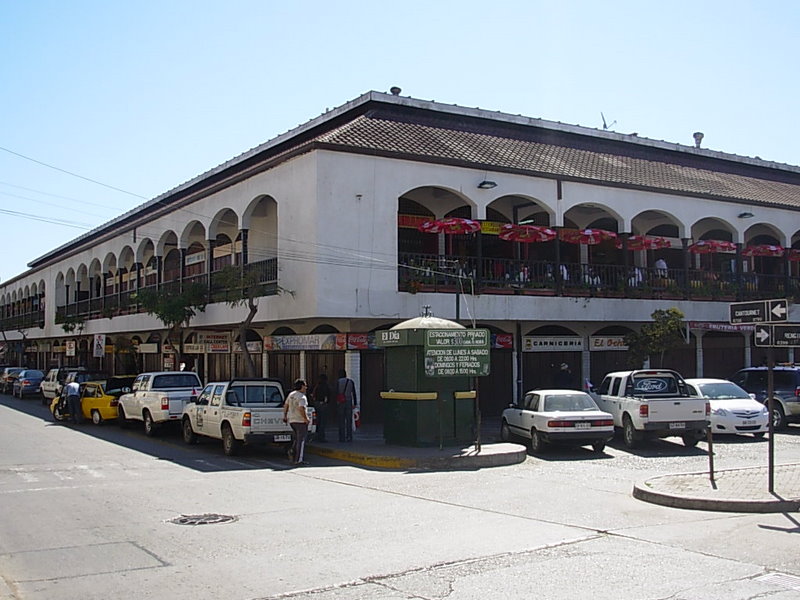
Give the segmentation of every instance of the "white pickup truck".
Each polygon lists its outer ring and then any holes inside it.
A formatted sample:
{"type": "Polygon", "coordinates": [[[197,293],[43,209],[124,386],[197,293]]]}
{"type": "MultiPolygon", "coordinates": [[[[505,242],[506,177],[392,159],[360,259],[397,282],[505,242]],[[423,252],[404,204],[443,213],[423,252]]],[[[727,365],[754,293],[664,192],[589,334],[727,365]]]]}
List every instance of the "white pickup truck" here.
{"type": "Polygon", "coordinates": [[[202,390],[202,383],[196,373],[188,371],[145,372],[137,376],[133,383],[131,392],[120,397],[118,403],[118,418],[123,427],[133,420],[143,421],[146,435],[153,436],[161,425],[170,422],[178,422],[182,416],[184,406],[202,390]]]}
{"type": "MultiPolygon", "coordinates": [[[[222,440],[224,453],[229,456],[237,454],[243,444],[270,443],[290,444],[292,439],[292,428],[283,421],[284,392],[280,380],[267,378],[251,379],[242,378],[224,382],[213,382],[206,385],[197,399],[186,405],[183,411],[182,420],[183,439],[188,444],[196,443],[200,435],[222,440]]],[[[309,419],[309,433],[315,433],[315,409],[308,407],[307,412],[309,419]]]]}
{"type": "Polygon", "coordinates": [[[629,448],[635,448],[643,439],[680,436],[687,447],[693,447],[704,437],[710,415],[710,405],[707,399],[691,395],[682,377],[677,372],[667,369],[644,369],[639,370],[608,373],[599,387],[591,391],[600,409],[612,414],[615,427],[622,429],[624,443],[629,448]]]}

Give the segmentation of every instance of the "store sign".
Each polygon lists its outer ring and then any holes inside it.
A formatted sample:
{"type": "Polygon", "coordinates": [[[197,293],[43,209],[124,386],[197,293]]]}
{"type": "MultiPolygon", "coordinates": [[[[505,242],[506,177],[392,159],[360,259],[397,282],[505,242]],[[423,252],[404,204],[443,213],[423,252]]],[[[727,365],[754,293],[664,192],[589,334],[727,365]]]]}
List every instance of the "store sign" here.
{"type": "Polygon", "coordinates": [[[490,333],[488,329],[432,329],[425,331],[425,342],[424,346],[425,358],[425,375],[432,377],[485,376],[490,374],[490,333]]]}
{"type": "Polygon", "coordinates": [[[513,349],[513,338],[512,334],[492,334],[492,348],[505,349],[513,349]]]}
{"type": "Polygon", "coordinates": [[[106,338],[105,334],[95,334],[93,337],[93,358],[102,358],[105,354],[105,350],[106,338]]]}
{"type": "MultiPolygon", "coordinates": [[[[262,342],[258,341],[250,341],[246,343],[248,351],[251,353],[262,353],[262,342]]],[[[236,341],[233,345],[233,352],[242,352],[242,348],[240,342],[236,341]]]]}
{"type": "Polygon", "coordinates": [[[697,329],[701,331],[728,331],[732,333],[739,331],[753,331],[754,326],[745,324],[737,325],[732,325],[729,323],[711,323],[703,321],[689,321],[689,329],[697,329]]]}
{"type": "Polygon", "coordinates": [[[185,260],[185,265],[187,266],[204,262],[206,258],[206,252],[199,252],[195,253],[186,255],[185,260]]]}
{"type": "Polygon", "coordinates": [[[580,351],[584,350],[583,338],[575,336],[523,336],[522,352],[540,352],[563,351],[580,351]]]}
{"type": "Polygon", "coordinates": [[[185,343],[183,349],[185,354],[201,354],[205,353],[205,344],[189,343],[185,343]]]}
{"type": "Polygon", "coordinates": [[[65,355],[68,357],[72,357],[76,356],[76,342],[73,340],[69,340],[65,342],[65,355]]]}
{"type": "Polygon", "coordinates": [[[140,343],[138,346],[138,352],[141,354],[157,354],[159,350],[158,349],[158,343],[140,343]]]}
{"type": "Polygon", "coordinates": [[[625,343],[624,336],[590,336],[589,341],[589,351],[626,351],[630,348],[625,343]]]}
{"type": "Polygon", "coordinates": [[[382,330],[377,332],[376,342],[379,347],[403,346],[408,344],[408,330],[401,329],[397,330],[382,330]]]}

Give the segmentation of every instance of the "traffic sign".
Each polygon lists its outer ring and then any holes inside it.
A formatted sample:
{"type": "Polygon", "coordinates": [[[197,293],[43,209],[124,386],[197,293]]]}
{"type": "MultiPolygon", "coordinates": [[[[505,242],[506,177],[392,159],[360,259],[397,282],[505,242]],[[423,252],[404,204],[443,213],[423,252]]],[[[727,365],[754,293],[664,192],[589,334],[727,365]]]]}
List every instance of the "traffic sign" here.
{"type": "Polygon", "coordinates": [[[783,322],[788,320],[788,299],[776,299],[774,300],[764,300],[734,303],[729,305],[729,322],[732,324],[766,323],[783,322]]]}
{"type": "Polygon", "coordinates": [[[755,341],[755,345],[761,347],[800,347],[800,324],[795,325],[757,325],[754,330],[755,341]]]}

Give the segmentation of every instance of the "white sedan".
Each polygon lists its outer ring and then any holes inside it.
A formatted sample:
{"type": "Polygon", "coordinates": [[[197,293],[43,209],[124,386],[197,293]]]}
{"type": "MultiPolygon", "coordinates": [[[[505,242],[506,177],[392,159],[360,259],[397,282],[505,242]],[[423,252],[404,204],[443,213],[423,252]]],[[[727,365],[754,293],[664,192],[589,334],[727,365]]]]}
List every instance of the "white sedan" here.
{"type": "Polygon", "coordinates": [[[511,405],[503,411],[501,425],[501,438],[508,442],[513,436],[529,439],[532,453],[542,452],[548,444],[583,445],[590,444],[595,452],[602,453],[606,444],[614,435],[613,418],[611,414],[601,411],[590,396],[584,392],[572,390],[549,389],[528,391],[518,403],[511,405]]]}
{"type": "Polygon", "coordinates": [[[721,379],[698,378],[685,380],[693,391],[698,395],[709,399],[711,408],[710,419],[713,434],[752,434],[756,437],[763,437],[768,430],[768,411],[767,407],[754,399],[744,390],[733,382],[721,379]]]}

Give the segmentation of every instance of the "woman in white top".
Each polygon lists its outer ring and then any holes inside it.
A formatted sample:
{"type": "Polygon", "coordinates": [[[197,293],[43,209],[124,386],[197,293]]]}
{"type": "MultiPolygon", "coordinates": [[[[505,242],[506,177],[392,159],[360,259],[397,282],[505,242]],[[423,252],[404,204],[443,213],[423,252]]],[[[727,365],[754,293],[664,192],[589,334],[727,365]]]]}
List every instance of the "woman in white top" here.
{"type": "Polygon", "coordinates": [[[294,433],[292,461],[294,465],[305,465],[309,464],[303,460],[305,441],[307,436],[309,420],[307,412],[308,402],[305,392],[307,388],[306,382],[302,379],[297,379],[294,383],[294,389],[288,396],[284,405],[284,422],[288,422],[294,433]]]}

